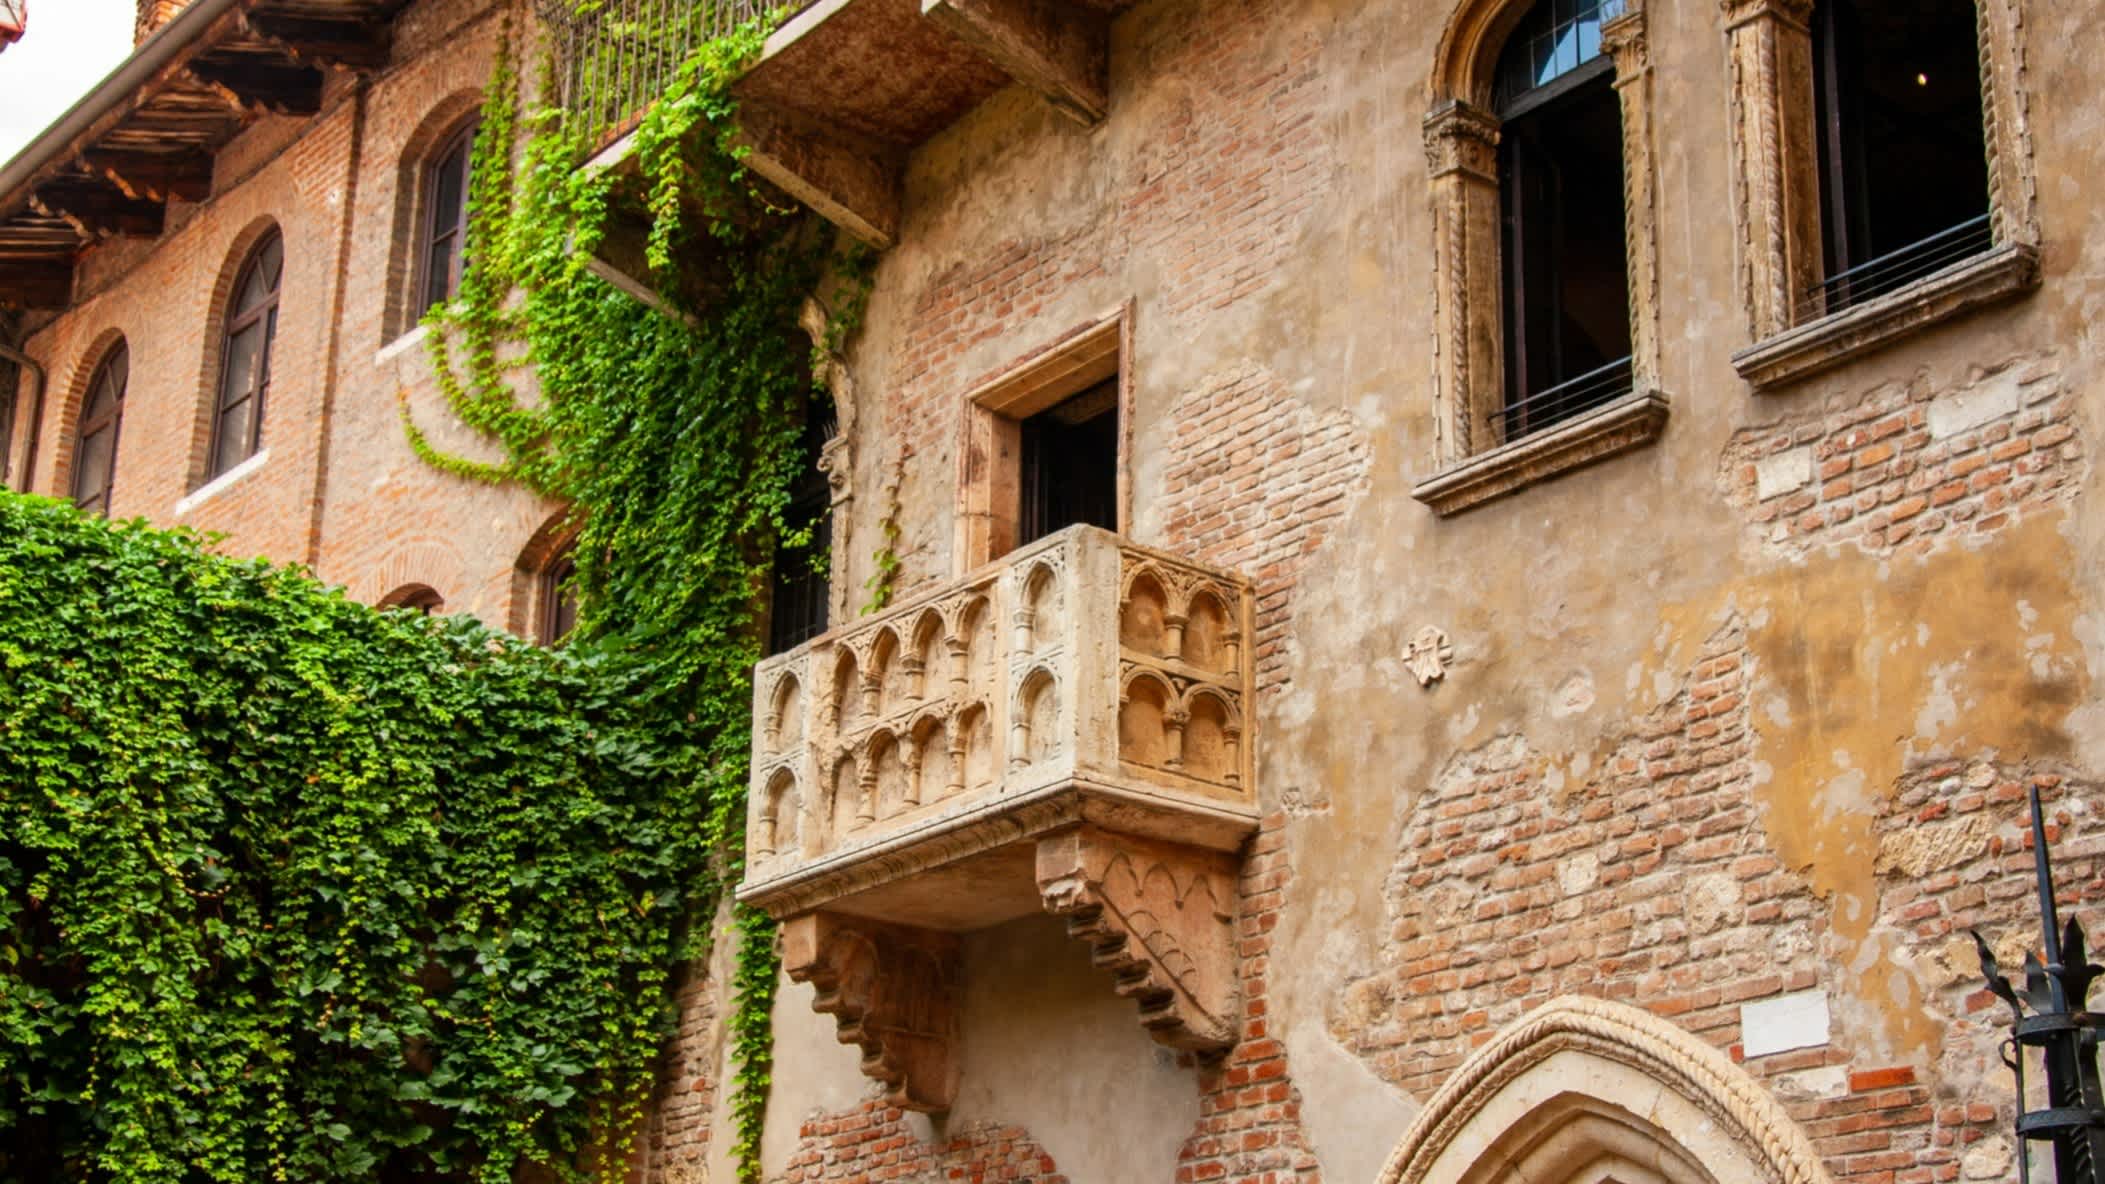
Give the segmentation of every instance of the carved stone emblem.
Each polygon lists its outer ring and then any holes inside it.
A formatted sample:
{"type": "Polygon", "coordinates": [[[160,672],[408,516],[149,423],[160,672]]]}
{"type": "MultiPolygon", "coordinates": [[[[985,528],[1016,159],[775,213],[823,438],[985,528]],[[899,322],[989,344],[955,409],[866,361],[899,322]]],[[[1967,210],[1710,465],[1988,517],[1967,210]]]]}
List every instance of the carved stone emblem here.
{"type": "Polygon", "coordinates": [[[1424,688],[1442,679],[1453,659],[1453,648],[1447,635],[1438,627],[1428,625],[1420,630],[1406,649],[1405,665],[1424,688]]]}

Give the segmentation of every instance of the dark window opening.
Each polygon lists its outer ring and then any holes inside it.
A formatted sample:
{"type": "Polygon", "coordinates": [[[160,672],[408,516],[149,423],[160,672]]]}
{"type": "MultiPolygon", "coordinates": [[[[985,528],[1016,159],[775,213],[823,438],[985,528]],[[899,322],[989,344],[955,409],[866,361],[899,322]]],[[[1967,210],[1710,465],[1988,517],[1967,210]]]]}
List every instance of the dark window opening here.
{"type": "Polygon", "coordinates": [[[826,631],[830,597],[831,491],[827,476],[818,468],[823,449],[833,433],[832,423],[820,416],[809,416],[800,438],[798,469],[784,513],[784,531],[791,536],[809,535],[807,544],[779,547],[773,564],[767,653],[784,652],[826,631]]]}
{"type": "Polygon", "coordinates": [[[1119,445],[1118,380],[1115,376],[1021,422],[1020,504],[1017,542],[1020,547],[1074,524],[1087,524],[1114,531],[1118,529],[1117,480],[1119,445]]]}
{"type": "Polygon", "coordinates": [[[265,400],[268,392],[283,259],[283,239],[274,232],[254,250],[238,277],[223,340],[220,385],[214,408],[207,479],[221,475],[256,453],[259,448],[265,400]]]}
{"type": "Polygon", "coordinates": [[[542,644],[553,646],[562,641],[576,626],[578,618],[578,604],[574,547],[573,543],[547,565],[540,578],[539,601],[540,618],[538,634],[542,644]]]}
{"type": "Polygon", "coordinates": [[[128,380],[128,348],[120,342],[96,370],[83,406],[76,434],[72,495],[75,504],[85,512],[108,514],[114,482],[114,463],[117,451],[125,392],[128,380]]]}
{"type": "Polygon", "coordinates": [[[428,585],[412,585],[391,595],[385,603],[384,607],[416,612],[428,616],[442,611],[444,606],[443,596],[428,585]]]}
{"type": "Polygon", "coordinates": [[[419,255],[421,311],[457,296],[463,267],[467,225],[470,165],[476,127],[472,124],[454,134],[427,165],[424,184],[424,214],[419,255]]]}
{"type": "Polygon", "coordinates": [[[1979,69],[1976,5],[1970,0],[1824,0],[1816,7],[1813,36],[1825,280],[1806,295],[1800,319],[1836,312],[1909,283],[1993,246],[1988,203],[1988,168],[1979,69]]]}
{"type": "Polygon", "coordinates": [[[1503,435],[1508,441],[1545,428],[1627,392],[1632,383],[1620,104],[1612,85],[1612,62],[1600,53],[1598,23],[1620,11],[1620,3],[1544,0],[1529,13],[1508,44],[1499,67],[1505,378],[1503,435]]]}

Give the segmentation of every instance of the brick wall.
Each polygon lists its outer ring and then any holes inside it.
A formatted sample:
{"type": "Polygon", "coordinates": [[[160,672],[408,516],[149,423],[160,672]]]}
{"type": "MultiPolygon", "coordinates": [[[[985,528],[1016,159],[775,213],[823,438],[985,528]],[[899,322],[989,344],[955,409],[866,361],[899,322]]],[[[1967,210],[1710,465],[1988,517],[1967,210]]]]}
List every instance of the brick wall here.
{"type": "Polygon", "coordinates": [[[1390,967],[1343,990],[1330,1016],[1333,1033],[1396,1085],[1424,1099],[1502,1027],[1558,994],[1586,993],[1638,1004],[1723,1048],[1779,1096],[1840,1181],[1893,1184],[2006,1177],[2010,1159],[2007,1079],[1994,1051],[2004,1036],[2002,1004],[1981,988],[1967,928],[2000,936],[2006,969],[2020,960],[2033,920],[2022,787],[2035,783],[2063,804],[2053,841],[2068,902],[2105,900],[2105,838],[2096,786],[2073,787],[2058,767],[1928,758],[1913,762],[1878,817],[1878,925],[1902,936],[1914,964],[1941,967],[1930,1008],[1943,1024],[1942,1059],[1932,1081],[1912,1066],[1888,1064],[1838,1038],[1834,1044],[1747,1058],[1741,1044],[1741,1005],[1787,992],[1837,986],[1860,973],[1821,952],[1828,920],[1823,898],[1775,857],[1755,805],[1749,702],[1756,674],[1743,622],[1732,619],[1707,641],[1675,695],[1612,739],[1600,767],[1579,785],[1553,785],[1549,757],[1510,735],[1455,758],[1415,806],[1388,881],[1390,967]]]}
{"type": "Polygon", "coordinates": [[[1269,695],[1281,691],[1289,680],[1286,646],[1293,618],[1293,592],[1305,565],[1319,551],[1366,484],[1369,451],[1365,435],[1351,415],[1343,412],[1316,413],[1264,368],[1246,363],[1208,377],[1174,404],[1168,418],[1172,426],[1159,511],[1166,544],[1203,562],[1241,571],[1257,582],[1255,655],[1259,688],[1269,695]]]}
{"type": "Polygon", "coordinates": [[[380,353],[406,322],[400,301],[411,215],[401,197],[418,180],[419,153],[438,132],[472,111],[491,66],[506,4],[489,0],[420,0],[397,18],[393,62],[361,88],[347,73],[331,76],[322,113],[307,119],[263,117],[228,144],[215,159],[213,195],[201,204],[174,203],[159,241],[112,240],[89,251],[81,264],[77,304],[31,334],[24,346],[53,376],[31,488],[62,495],[70,489],[79,401],[95,366],[121,337],[132,361],[114,482],[113,513],[225,534],[225,550],[314,564],[320,575],[370,602],[413,582],[439,590],[449,611],[470,611],[498,625],[512,624],[525,581],[515,579],[515,561],[557,508],[518,489],[494,489],[434,471],[409,452],[398,417],[405,396],[443,447],[487,454],[490,447],[449,424],[420,341],[408,340],[380,353]],[[260,234],[274,225],[287,245],[260,464],[200,495],[219,363],[219,329],[235,272],[260,234]]]}
{"type": "MultiPolygon", "coordinates": [[[[1150,354],[1180,348],[1180,334],[1279,285],[1281,264],[1308,231],[1322,181],[1340,167],[1316,122],[1331,91],[1314,64],[1321,44],[1292,8],[1262,0],[1234,0],[1228,3],[1166,6],[1113,56],[1119,72],[1143,80],[1152,100],[1113,112],[1137,133],[1095,142],[1101,157],[1080,166],[1112,178],[1095,209],[1067,212],[994,241],[914,262],[927,270],[902,291],[895,272],[881,269],[875,299],[907,310],[887,363],[891,374],[878,420],[879,468],[904,453],[921,473],[945,475],[962,412],[961,395],[1077,324],[1059,319],[1085,293],[1104,293],[1091,315],[1134,293],[1134,274],[1157,276],[1140,289],[1134,365],[1144,370],[1150,354]]],[[[901,594],[950,574],[931,537],[924,553],[905,554],[901,594]]],[[[1176,395],[1140,385],[1134,401],[1152,410],[1165,407],[1176,395]]],[[[908,238],[925,229],[943,238],[951,227],[909,225],[908,238]]],[[[919,217],[940,221],[951,215],[938,203],[919,217]]],[[[925,484],[920,497],[948,499],[940,487],[925,484]]],[[[989,229],[975,222],[964,230],[975,237],[989,229]]]]}
{"type": "Polygon", "coordinates": [[[1068,1184],[1050,1157],[1019,1127],[994,1124],[976,1124],[934,1142],[924,1142],[908,1124],[905,1112],[875,1100],[847,1112],[808,1119],[799,1129],[800,1147],[780,1178],[783,1184],[816,1184],[821,1181],[931,1180],[1026,1184],[1068,1184]]]}
{"type": "Polygon", "coordinates": [[[1793,414],[1777,424],[1740,431],[1726,451],[1724,487],[1770,547],[1791,554],[1812,546],[1847,543],[1875,552],[1925,553],[1943,536],[1994,533],[2026,514],[2062,506],[2075,494],[2087,458],[2073,418],[2073,398],[2056,357],[2018,358],[1971,374],[1967,381],[1941,389],[1924,377],[1879,385],[1852,403],[1793,414]]]}

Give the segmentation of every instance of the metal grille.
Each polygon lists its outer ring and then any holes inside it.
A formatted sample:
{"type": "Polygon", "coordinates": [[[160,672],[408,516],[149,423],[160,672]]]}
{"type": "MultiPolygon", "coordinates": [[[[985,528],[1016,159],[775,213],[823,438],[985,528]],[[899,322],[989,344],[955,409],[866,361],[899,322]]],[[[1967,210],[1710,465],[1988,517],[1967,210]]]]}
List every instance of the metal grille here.
{"type": "Polygon", "coordinates": [[[1993,245],[1993,227],[1986,213],[1840,272],[1809,289],[1797,312],[1796,321],[1803,323],[1865,303],[1990,249],[1993,245]]]}
{"type": "Polygon", "coordinates": [[[1511,441],[1545,429],[1629,392],[1634,385],[1631,357],[1625,357],[1507,405],[1500,413],[1504,440],[1511,441]]]}
{"type": "Polygon", "coordinates": [[[703,42],[726,35],[748,20],[770,17],[777,24],[810,2],[777,3],[766,0],[537,0],[537,13],[550,36],[556,53],[558,98],[564,109],[584,118],[605,140],[632,128],[650,104],[670,85],[681,63],[703,42]]]}

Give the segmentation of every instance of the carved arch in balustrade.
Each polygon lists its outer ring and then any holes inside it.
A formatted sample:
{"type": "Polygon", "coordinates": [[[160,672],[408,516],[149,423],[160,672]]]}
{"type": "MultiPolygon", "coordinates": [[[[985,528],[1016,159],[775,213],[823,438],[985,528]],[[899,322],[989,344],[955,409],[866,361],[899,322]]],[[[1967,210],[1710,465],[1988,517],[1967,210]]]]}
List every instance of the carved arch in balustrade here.
{"type": "Polygon", "coordinates": [[[803,827],[799,824],[803,803],[795,772],[786,765],[771,772],[763,788],[757,826],[752,845],[755,854],[763,858],[782,852],[799,852],[803,827]]]}
{"type": "Polygon", "coordinates": [[[904,685],[914,702],[921,703],[947,694],[947,659],[943,642],[945,627],[942,614],[934,608],[927,608],[917,615],[904,635],[909,639],[901,663],[904,685]]]}
{"type": "Polygon", "coordinates": [[[846,731],[864,719],[859,657],[853,647],[844,644],[834,647],[833,667],[826,707],[827,716],[838,731],[846,731]]]}
{"type": "Polygon", "coordinates": [[[1009,760],[1012,768],[1021,768],[1047,761],[1060,754],[1062,748],[1060,723],[1062,692],[1061,681],[1051,667],[1040,663],[1028,669],[1017,681],[1012,702],[1009,760]]]}
{"type": "Polygon", "coordinates": [[[1182,698],[1184,724],[1180,755],[1182,772],[1197,779],[1238,785],[1242,782],[1241,767],[1244,724],[1240,705],[1232,694],[1202,682],[1189,687],[1182,698]]]}
{"type": "Polygon", "coordinates": [[[1122,760],[1158,767],[1174,768],[1171,729],[1182,709],[1181,695],[1169,677],[1146,667],[1129,667],[1122,678],[1119,714],[1119,755],[1122,760]]]}
{"type": "Polygon", "coordinates": [[[1016,582],[1017,591],[1014,646],[1018,651],[1035,653],[1054,643],[1062,634],[1064,603],[1062,570],[1048,558],[1041,558],[1029,564],[1016,582]]]}
{"type": "Polygon", "coordinates": [[[766,752],[777,753],[791,751],[803,742],[804,712],[803,685],[797,673],[785,670],[779,674],[768,691],[765,701],[769,704],[764,723],[764,744],[766,752]]]}
{"type": "Polygon", "coordinates": [[[858,812],[858,822],[865,823],[892,816],[908,808],[910,792],[909,766],[911,749],[911,736],[881,725],[872,732],[867,741],[863,782],[865,799],[858,812]]]}
{"type": "Polygon", "coordinates": [[[953,752],[950,736],[953,722],[949,712],[930,706],[914,714],[900,732],[907,747],[909,783],[906,805],[910,808],[941,800],[962,788],[962,767],[953,752]]]}
{"type": "Polygon", "coordinates": [[[1717,1049],[1657,1016],[1627,1005],[1580,995],[1555,999],[1515,1022],[1461,1065],[1415,1118],[1378,1177],[1378,1184],[1484,1184],[1516,1178],[1547,1184],[1596,1184],[1609,1178],[1631,1184],[1832,1184],[1810,1140],[1766,1089],[1717,1049]]]}
{"type": "Polygon", "coordinates": [[[1172,615],[1172,583],[1153,565],[1133,565],[1123,574],[1119,610],[1119,635],[1122,648],[1154,656],[1167,656],[1165,646],[1167,623],[1172,615]]]}
{"type": "Polygon", "coordinates": [[[1209,582],[1194,587],[1186,603],[1186,622],[1179,659],[1188,665],[1216,674],[1233,675],[1239,671],[1242,640],[1239,615],[1235,608],[1239,600],[1230,589],[1209,582]]]}
{"type": "Polygon", "coordinates": [[[995,657],[993,610],[989,596],[976,590],[943,604],[942,610],[946,624],[945,642],[953,689],[960,690],[973,682],[977,672],[991,664],[995,657]]]}

